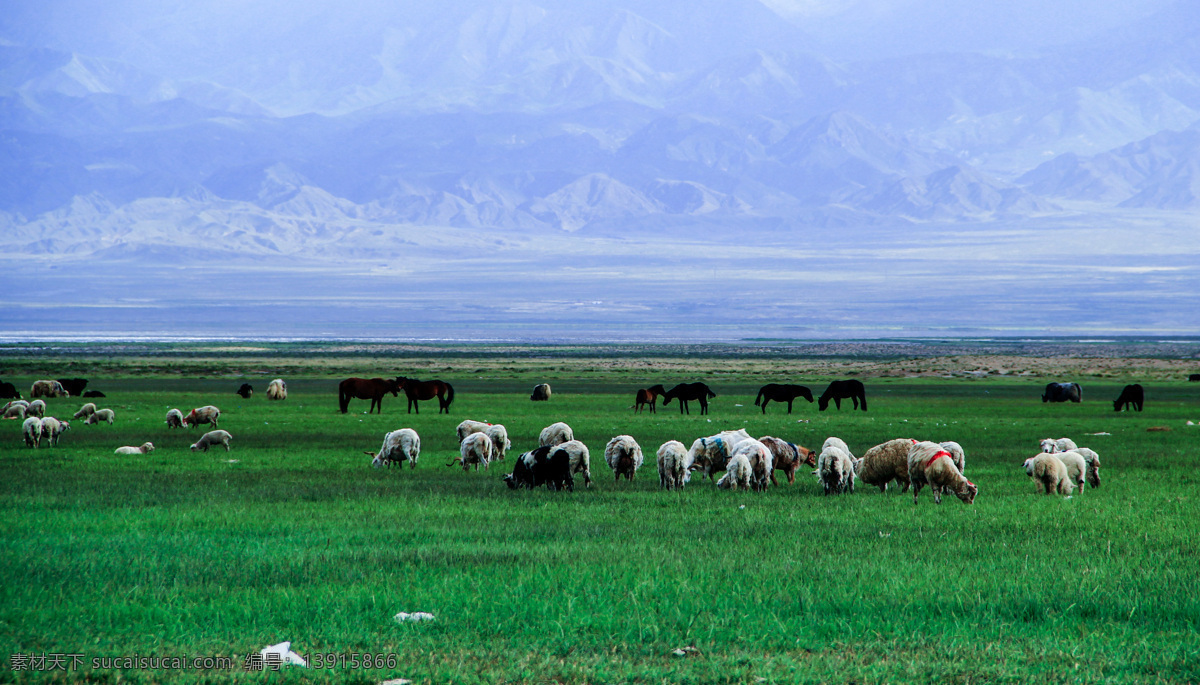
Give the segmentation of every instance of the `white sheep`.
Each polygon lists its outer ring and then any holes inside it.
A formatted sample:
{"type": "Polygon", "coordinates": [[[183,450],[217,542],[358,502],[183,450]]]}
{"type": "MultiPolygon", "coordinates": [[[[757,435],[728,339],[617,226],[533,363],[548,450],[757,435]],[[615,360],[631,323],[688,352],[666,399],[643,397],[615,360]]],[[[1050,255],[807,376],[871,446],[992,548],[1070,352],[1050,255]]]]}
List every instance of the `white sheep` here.
{"type": "Polygon", "coordinates": [[[214,429],[218,427],[218,421],[221,412],[215,405],[207,405],[202,407],[192,409],[183,419],[183,425],[189,428],[202,424],[210,424],[214,429]]]}
{"type": "Polygon", "coordinates": [[[1078,449],[1076,443],[1069,438],[1064,438],[1057,439],[1047,438],[1040,441],[1040,445],[1043,452],[1048,453],[1053,453],[1078,449]]]}
{"type": "Polygon", "coordinates": [[[1082,493],[1088,468],[1085,458],[1076,450],[1068,450],[1070,451],[1052,453],[1054,456],[1059,458],[1067,469],[1068,478],[1076,489],[1082,493]]]}
{"type": "Polygon", "coordinates": [[[568,442],[574,439],[573,431],[569,425],[563,422],[556,422],[544,428],[539,435],[539,446],[553,446],[568,442]]]}
{"type": "Polygon", "coordinates": [[[285,382],[281,379],[278,378],[273,380],[268,384],[266,393],[268,400],[287,400],[287,387],[285,382]]]}
{"type": "Polygon", "coordinates": [[[500,461],[504,460],[507,452],[512,446],[505,426],[500,424],[494,424],[487,427],[483,432],[492,441],[493,447],[492,452],[493,456],[492,461],[500,461]]]}
{"type": "Polygon", "coordinates": [[[927,441],[923,441],[912,445],[909,452],[908,463],[909,480],[914,494],[914,504],[917,503],[919,492],[922,486],[928,484],[933,492],[935,503],[940,504],[943,491],[948,489],[966,504],[972,504],[978,490],[977,486],[964,477],[955,464],[953,454],[940,444],[927,441]]]}
{"type": "Polygon", "coordinates": [[[633,437],[628,435],[618,435],[610,440],[605,449],[605,460],[613,471],[616,481],[623,475],[629,480],[633,479],[637,470],[643,465],[644,458],[641,448],[633,437]]]}
{"type": "Polygon", "coordinates": [[[85,425],[93,425],[104,421],[111,425],[113,424],[116,415],[112,409],[105,408],[103,409],[98,409],[92,414],[87,417],[85,421],[85,425]]]}
{"type": "Polygon", "coordinates": [[[1087,464],[1087,468],[1086,479],[1089,486],[1096,488],[1100,487],[1100,459],[1098,453],[1089,448],[1083,447],[1077,447],[1074,451],[1080,454],[1084,459],[1087,464]]]}
{"type": "Polygon", "coordinates": [[[465,438],[469,435],[485,431],[491,424],[467,419],[461,422],[457,427],[456,431],[460,445],[465,438]]]}
{"type": "Polygon", "coordinates": [[[230,451],[230,447],[229,443],[232,438],[231,434],[224,430],[214,430],[206,433],[195,443],[190,446],[193,452],[199,450],[207,452],[209,447],[218,444],[224,445],[226,452],[230,451]]]}
{"type": "Polygon", "coordinates": [[[39,447],[42,435],[42,419],[35,417],[27,417],[22,424],[22,430],[26,445],[36,449],[39,447]]]}
{"type": "Polygon", "coordinates": [[[75,419],[85,418],[94,413],[97,409],[96,405],[92,402],[88,402],[81,406],[79,410],[71,417],[75,419]]]}
{"type": "Polygon", "coordinates": [[[570,472],[572,476],[581,473],[584,479],[585,487],[590,488],[591,481],[590,468],[590,452],[586,445],[578,440],[571,440],[557,445],[557,449],[551,451],[551,456],[561,450],[566,451],[569,458],[570,472]]]}
{"type": "Polygon", "coordinates": [[[7,413],[9,409],[15,406],[20,406],[25,409],[28,409],[29,402],[21,399],[17,399],[9,402],[4,405],[0,410],[0,415],[7,413]]]}
{"type": "Polygon", "coordinates": [[[894,479],[901,487],[903,493],[909,489],[908,465],[908,454],[911,446],[918,441],[906,438],[898,438],[877,445],[867,450],[861,458],[854,461],[855,472],[858,478],[867,484],[879,487],[881,492],[886,492],[889,483],[894,479]]]}
{"type": "Polygon", "coordinates": [[[16,419],[22,421],[26,418],[27,404],[13,404],[5,410],[3,417],[5,419],[16,419]]]}
{"type": "Polygon", "coordinates": [[[952,460],[960,473],[965,475],[965,453],[962,447],[957,442],[951,441],[948,441],[939,443],[944,450],[950,452],[952,460]]]}
{"type": "Polygon", "coordinates": [[[739,442],[732,458],[745,455],[751,465],[752,473],[751,488],[757,491],[763,491],[767,489],[774,467],[774,456],[771,450],[759,440],[752,438],[739,442]]]}
{"type": "Polygon", "coordinates": [[[183,415],[181,411],[175,408],[171,408],[166,414],[166,424],[168,428],[181,428],[184,426],[183,415]]]}
{"type": "Polygon", "coordinates": [[[725,475],[718,480],[716,484],[719,489],[736,489],[740,488],[751,489],[754,477],[753,468],[747,455],[742,452],[727,460],[725,475]]]}
{"type": "Polygon", "coordinates": [[[660,487],[670,490],[682,488],[690,479],[690,469],[691,463],[688,458],[689,453],[686,447],[680,442],[676,440],[671,440],[662,444],[657,452],[657,463],[660,479],[660,487]]]}
{"type": "Polygon", "coordinates": [[[726,465],[739,444],[745,440],[752,439],[745,429],[739,429],[735,431],[724,431],[716,435],[699,438],[694,441],[689,451],[688,456],[692,470],[703,470],[705,475],[711,480],[715,480],[712,474],[726,470],[726,465]]]}
{"type": "Polygon", "coordinates": [[[152,452],[155,448],[151,442],[147,442],[139,446],[124,446],[116,448],[113,454],[122,455],[145,454],[152,452]]]}
{"type": "Polygon", "coordinates": [[[46,403],[42,400],[38,399],[30,402],[25,413],[26,416],[35,416],[39,418],[44,418],[46,409],[46,403]]]}
{"type": "Polygon", "coordinates": [[[42,419],[42,437],[49,441],[49,446],[56,446],[63,432],[69,429],[70,426],[68,421],[56,419],[55,417],[47,417],[42,419]]]}
{"type": "Polygon", "coordinates": [[[824,494],[840,494],[848,492],[852,494],[854,489],[854,462],[850,454],[835,443],[831,443],[827,440],[817,460],[817,475],[824,488],[824,494]]]}
{"type": "Polygon", "coordinates": [[[372,466],[376,468],[398,464],[408,460],[411,469],[415,467],[419,458],[420,448],[420,438],[416,431],[410,428],[404,428],[387,433],[384,437],[380,450],[376,452],[367,451],[364,453],[372,457],[372,466]]]}
{"type": "Polygon", "coordinates": [[[855,460],[854,454],[843,440],[839,438],[830,436],[822,445],[822,451],[826,448],[831,446],[836,447],[844,452],[852,461],[855,460]]]}
{"type": "Polygon", "coordinates": [[[1068,475],[1067,467],[1056,454],[1043,452],[1025,460],[1023,467],[1028,476],[1035,481],[1040,492],[1047,494],[1054,492],[1067,496],[1072,495],[1073,485],[1068,475]]]}
{"type": "Polygon", "coordinates": [[[460,455],[446,465],[451,466],[459,462],[465,471],[469,470],[470,466],[474,465],[477,472],[481,464],[486,471],[492,458],[492,442],[489,436],[484,433],[474,433],[465,438],[460,446],[460,455]]]}

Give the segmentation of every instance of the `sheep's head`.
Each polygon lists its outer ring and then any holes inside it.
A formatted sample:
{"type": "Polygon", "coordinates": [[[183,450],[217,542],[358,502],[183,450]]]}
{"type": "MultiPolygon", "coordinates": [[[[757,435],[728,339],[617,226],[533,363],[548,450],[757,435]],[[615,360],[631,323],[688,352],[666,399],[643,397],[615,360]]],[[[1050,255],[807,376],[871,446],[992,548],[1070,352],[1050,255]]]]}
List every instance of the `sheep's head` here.
{"type": "Polygon", "coordinates": [[[1053,439],[1046,438],[1048,439],[1043,439],[1040,443],[1041,448],[1043,453],[1053,453],[1057,451],[1057,442],[1053,439]]]}
{"type": "Polygon", "coordinates": [[[380,468],[382,465],[382,461],[376,452],[365,451],[363,453],[373,458],[371,464],[374,468],[380,468]]]}
{"type": "Polygon", "coordinates": [[[1100,480],[1099,465],[1094,462],[1089,465],[1086,474],[1086,479],[1089,486],[1093,488],[1099,488],[1101,479],[1100,480]]]}
{"type": "Polygon", "coordinates": [[[978,492],[978,487],[969,481],[965,481],[965,486],[960,488],[955,491],[956,496],[966,504],[971,505],[973,502],[978,492]]]}

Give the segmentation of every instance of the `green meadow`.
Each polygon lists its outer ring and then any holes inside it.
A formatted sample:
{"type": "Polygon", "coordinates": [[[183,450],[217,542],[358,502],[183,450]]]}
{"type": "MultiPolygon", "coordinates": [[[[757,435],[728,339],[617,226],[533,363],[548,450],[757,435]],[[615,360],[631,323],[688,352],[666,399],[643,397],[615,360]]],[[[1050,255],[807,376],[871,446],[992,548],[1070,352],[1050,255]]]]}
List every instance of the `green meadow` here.
{"type": "MultiPolygon", "coordinates": [[[[1111,402],[1127,379],[1085,380],[1085,402],[1073,406],[1040,403],[1042,379],[866,379],[870,412],[828,411],[800,399],[791,415],[774,403],[764,416],[753,403],[758,380],[712,381],[717,394],[709,416],[681,416],[675,405],[635,416],[632,391],[666,378],[571,379],[571,360],[561,360],[550,402],[529,402],[533,374],[497,381],[461,370],[442,376],[459,390],[448,417],[427,401],[419,414],[406,414],[404,398],[386,397],[381,415],[367,415],[365,400],[338,414],[335,377],[289,377],[289,399],[269,403],[264,374],[250,400],[232,394],[243,379],[142,373],[91,379],[117,414],[114,426],[75,422],[57,447],[25,448],[17,421],[0,421],[0,682],[379,682],[400,677],[418,683],[1192,683],[1200,681],[1200,512],[1196,461],[1200,424],[1200,383],[1149,382],[1144,413],[1115,413],[1111,402]],[[911,495],[860,486],[853,495],[826,498],[807,470],[764,493],[722,492],[697,476],[683,492],[660,491],[653,455],[660,444],[742,427],[817,449],[828,435],[842,437],[856,454],[893,437],[959,441],[967,452],[967,476],[980,487],[973,507],[949,496],[937,507],[927,489],[915,507],[911,495]],[[593,487],[572,492],[510,491],[502,481],[518,453],[533,448],[540,428],[562,419],[590,447],[593,487]],[[1103,485],[1068,498],[1038,495],[1020,467],[1042,438],[1067,436],[1101,454],[1103,485]],[[477,472],[445,466],[457,453],[456,424],[466,418],[506,424],[514,447],[507,460],[477,472]],[[207,404],[221,407],[220,427],[233,434],[232,451],[190,452],[189,445],[207,428],[167,430],[164,413],[207,404]],[[417,429],[423,444],[417,468],[372,469],[364,450],[377,450],[386,432],[403,427],[417,429]],[[93,668],[93,659],[132,656],[230,657],[234,669],[93,668]],[[623,432],[636,437],[648,459],[634,482],[615,482],[602,457],[606,441],[623,432]],[[285,640],[312,665],[264,673],[243,669],[246,655],[285,640]],[[82,655],[79,668],[63,671],[12,670],[21,655],[82,655]],[[149,455],[116,456],[116,446],[155,444],[149,455]],[[434,613],[430,622],[397,623],[395,613],[434,613]]],[[[83,400],[51,399],[49,414],[69,418],[83,400]]],[[[768,379],[804,383],[819,392],[829,377],[768,379]]],[[[26,390],[33,376],[5,377],[26,390]]]]}

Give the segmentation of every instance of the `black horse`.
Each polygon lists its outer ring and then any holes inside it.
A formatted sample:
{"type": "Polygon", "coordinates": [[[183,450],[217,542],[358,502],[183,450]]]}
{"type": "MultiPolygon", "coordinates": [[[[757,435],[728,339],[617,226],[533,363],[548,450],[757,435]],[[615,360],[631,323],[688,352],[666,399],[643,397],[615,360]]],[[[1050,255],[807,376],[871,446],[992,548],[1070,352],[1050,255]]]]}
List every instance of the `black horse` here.
{"type": "Polygon", "coordinates": [[[439,402],[439,413],[449,413],[449,408],[454,398],[454,390],[449,383],[439,380],[423,381],[413,378],[397,377],[398,386],[405,391],[408,401],[408,412],[413,414],[413,408],[419,414],[419,400],[427,400],[437,397],[439,402]]]}
{"type": "Polygon", "coordinates": [[[708,414],[708,399],[718,396],[705,384],[700,382],[679,384],[662,394],[664,407],[673,399],[678,399],[680,403],[681,414],[686,413],[690,416],[690,410],[688,406],[688,401],[698,400],[701,407],[701,415],[708,414]]]}
{"type": "Polygon", "coordinates": [[[808,387],[791,384],[767,384],[760,389],[755,401],[755,406],[761,406],[763,415],[769,401],[787,402],[787,414],[792,413],[792,402],[797,397],[802,397],[811,403],[814,401],[811,391],[808,387]]]}
{"type": "Polygon", "coordinates": [[[1128,410],[1131,405],[1136,411],[1142,412],[1144,403],[1144,388],[1139,384],[1125,385],[1119,396],[1114,402],[1114,411],[1128,410]]]}
{"type": "Polygon", "coordinates": [[[860,380],[852,379],[848,380],[836,380],[831,382],[818,400],[819,411],[825,411],[831,398],[834,402],[839,411],[841,399],[853,399],[854,409],[861,408],[863,412],[867,411],[867,403],[864,384],[860,380]]]}
{"type": "Polygon", "coordinates": [[[365,379],[361,378],[349,378],[339,383],[339,406],[342,414],[347,413],[349,403],[351,399],[370,399],[371,403],[368,414],[378,409],[380,415],[383,396],[389,391],[396,397],[400,389],[399,379],[387,380],[380,378],[365,379]]]}
{"type": "Polygon", "coordinates": [[[1050,402],[1052,403],[1069,401],[1075,403],[1081,402],[1082,396],[1082,388],[1078,383],[1069,382],[1067,383],[1050,383],[1046,385],[1042,398],[1043,403],[1050,402]]]}

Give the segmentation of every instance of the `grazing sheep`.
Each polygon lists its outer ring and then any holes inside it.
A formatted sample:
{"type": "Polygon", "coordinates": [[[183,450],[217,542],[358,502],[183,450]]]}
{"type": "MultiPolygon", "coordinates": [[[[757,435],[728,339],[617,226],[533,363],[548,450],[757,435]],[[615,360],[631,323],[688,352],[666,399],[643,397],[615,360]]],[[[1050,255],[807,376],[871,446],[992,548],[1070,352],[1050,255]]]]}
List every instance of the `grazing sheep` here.
{"type": "Polygon", "coordinates": [[[202,424],[211,424],[212,428],[217,428],[220,411],[216,406],[210,405],[192,409],[183,420],[183,425],[189,428],[202,424]]]}
{"type": "Polygon", "coordinates": [[[751,438],[739,443],[732,458],[742,455],[746,456],[751,466],[752,472],[751,488],[757,491],[766,491],[774,468],[773,463],[773,454],[768,447],[758,440],[751,438]]]}
{"type": "Polygon", "coordinates": [[[381,449],[377,452],[364,452],[372,458],[372,466],[376,467],[398,465],[407,460],[411,468],[415,468],[419,458],[420,448],[420,438],[415,430],[408,428],[404,428],[387,433],[384,437],[381,449]]]}
{"type": "Polygon", "coordinates": [[[461,422],[457,427],[456,431],[460,445],[467,436],[476,433],[484,432],[492,424],[467,419],[461,422]]]}
{"type": "Polygon", "coordinates": [[[1048,438],[1041,440],[1040,445],[1043,452],[1050,453],[1068,451],[1077,449],[1076,443],[1072,440],[1068,438],[1064,438],[1054,439],[1048,438]]]}
{"type": "Polygon", "coordinates": [[[504,460],[507,452],[512,446],[507,433],[506,426],[499,424],[495,424],[487,427],[483,433],[489,437],[493,445],[493,461],[497,461],[504,460]]]}
{"type": "Polygon", "coordinates": [[[955,464],[953,455],[940,444],[926,441],[911,445],[909,453],[908,462],[909,479],[913,492],[915,505],[922,485],[929,484],[933,492],[935,503],[940,504],[943,491],[949,489],[962,501],[967,504],[972,504],[978,490],[977,486],[964,477],[955,464]]]}
{"type": "Polygon", "coordinates": [[[1080,447],[1074,450],[1082,456],[1087,464],[1086,480],[1089,486],[1097,489],[1100,485],[1100,459],[1098,454],[1089,448],[1080,447]]]}
{"type": "Polygon", "coordinates": [[[124,446],[117,448],[114,452],[114,454],[122,455],[145,454],[152,452],[155,448],[151,442],[147,442],[139,446],[124,446]]]}
{"type": "Polygon", "coordinates": [[[214,430],[206,433],[195,443],[190,446],[193,452],[199,450],[206,452],[211,445],[222,444],[228,453],[230,450],[229,442],[232,438],[231,434],[224,430],[214,430]]]}
{"type": "Polygon", "coordinates": [[[1024,461],[1023,467],[1028,476],[1035,481],[1040,492],[1047,494],[1054,492],[1067,496],[1072,495],[1073,485],[1068,475],[1067,468],[1057,454],[1042,452],[1024,461]]]}
{"type": "Polygon", "coordinates": [[[459,462],[465,471],[469,470],[470,466],[474,465],[477,472],[481,464],[487,471],[489,463],[492,459],[492,440],[484,433],[474,433],[465,438],[460,446],[460,455],[446,465],[451,466],[459,462]]]}
{"type": "Polygon", "coordinates": [[[1085,482],[1085,476],[1087,472],[1087,463],[1083,456],[1078,452],[1074,450],[1068,450],[1070,451],[1054,453],[1063,463],[1067,470],[1068,477],[1075,489],[1082,493],[1085,482]]]}
{"type": "Polygon", "coordinates": [[[184,418],[182,413],[178,409],[172,408],[166,413],[166,424],[168,428],[180,428],[184,426],[184,418]]]}
{"type": "Polygon", "coordinates": [[[105,408],[103,409],[98,409],[92,414],[87,417],[85,421],[85,425],[93,425],[103,421],[112,426],[116,415],[112,409],[105,408]]]}
{"type": "Polygon", "coordinates": [[[965,453],[959,443],[952,441],[940,442],[943,449],[951,453],[952,460],[961,474],[965,474],[965,453]]]}
{"type": "Polygon", "coordinates": [[[46,409],[46,403],[42,400],[38,399],[31,401],[26,409],[26,416],[35,416],[40,418],[44,418],[46,409]]]}
{"type": "MultiPolygon", "coordinates": [[[[783,471],[789,484],[794,482],[796,472],[802,463],[815,467],[816,463],[816,454],[811,450],[772,436],[764,436],[758,439],[763,444],[772,452],[774,469],[783,471]]],[[[772,484],[778,485],[772,470],[770,478],[772,484]]]]}
{"type": "Polygon", "coordinates": [[[817,461],[817,477],[824,487],[824,495],[832,494],[853,493],[854,485],[854,466],[852,457],[844,450],[835,444],[831,444],[826,443],[817,461]]]}
{"type": "Polygon", "coordinates": [[[42,437],[48,441],[50,446],[57,446],[62,433],[69,429],[70,426],[68,421],[56,419],[55,417],[47,417],[42,419],[42,437]]]}
{"type": "Polygon", "coordinates": [[[569,425],[563,422],[557,422],[546,427],[542,430],[539,436],[539,446],[553,446],[568,442],[574,439],[573,431],[569,425]]]}
{"type": "Polygon", "coordinates": [[[551,396],[551,388],[549,384],[542,383],[535,386],[530,397],[531,401],[548,401],[551,396]]]}
{"type": "Polygon", "coordinates": [[[572,477],[578,473],[582,473],[585,483],[585,488],[589,488],[592,481],[590,473],[590,451],[583,442],[576,440],[570,440],[556,445],[559,449],[551,453],[552,457],[559,451],[565,451],[569,459],[569,471],[572,477]]]}
{"type": "Polygon", "coordinates": [[[847,444],[842,439],[830,436],[822,445],[822,452],[826,448],[831,446],[836,447],[843,451],[851,460],[855,459],[853,452],[849,448],[847,444]]]}
{"type": "Polygon", "coordinates": [[[634,438],[628,435],[618,435],[610,440],[605,449],[605,460],[614,472],[614,476],[617,481],[623,475],[629,480],[633,479],[637,470],[643,465],[644,456],[640,447],[634,438]]]}
{"type": "Polygon", "coordinates": [[[266,393],[268,400],[287,400],[287,387],[285,381],[277,378],[269,382],[266,393]]]}
{"type": "Polygon", "coordinates": [[[18,398],[7,403],[0,409],[0,414],[7,413],[9,409],[15,406],[19,406],[25,409],[28,409],[29,402],[18,398]]]}
{"type": "Polygon", "coordinates": [[[751,489],[754,476],[753,468],[747,455],[742,452],[727,460],[727,473],[719,479],[716,484],[719,489],[736,489],[740,488],[751,489]]]}
{"type": "Polygon", "coordinates": [[[26,445],[35,448],[39,447],[42,435],[42,419],[35,417],[27,417],[22,424],[22,429],[26,445]]]}
{"type": "Polygon", "coordinates": [[[46,397],[56,398],[63,397],[69,397],[69,394],[62,384],[56,380],[38,380],[33,383],[30,390],[31,398],[46,397]]]}
{"type": "Polygon", "coordinates": [[[75,419],[85,418],[96,412],[97,407],[93,402],[88,402],[81,406],[81,408],[71,417],[75,419]]]}
{"type": "Polygon", "coordinates": [[[27,404],[13,404],[4,411],[3,418],[8,419],[17,419],[22,421],[26,418],[27,404]]]}
{"type": "Polygon", "coordinates": [[[689,468],[692,464],[688,459],[688,450],[682,443],[676,440],[672,440],[662,444],[657,452],[657,462],[660,479],[660,487],[670,490],[683,488],[690,478],[689,468]]]}
{"type": "Polygon", "coordinates": [[[909,488],[908,463],[909,450],[918,441],[904,438],[891,440],[868,449],[861,458],[855,461],[855,471],[858,478],[868,485],[878,486],[881,492],[886,492],[889,483],[894,479],[901,487],[903,492],[907,492],[909,488]]]}
{"type": "Polygon", "coordinates": [[[744,428],[736,431],[725,431],[716,435],[699,438],[694,441],[688,454],[692,470],[703,470],[706,476],[711,480],[715,480],[714,473],[726,470],[726,464],[740,443],[745,440],[752,439],[744,428]]]}

